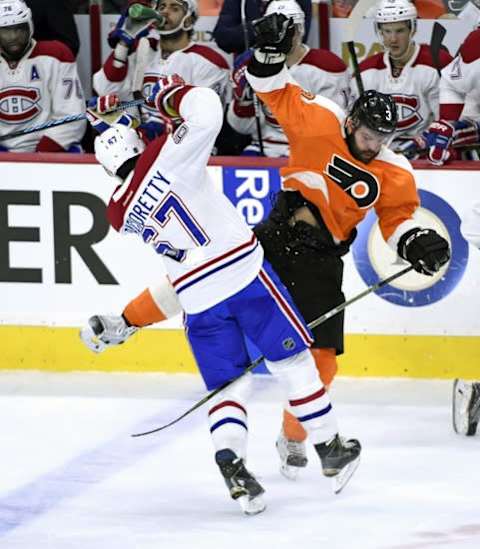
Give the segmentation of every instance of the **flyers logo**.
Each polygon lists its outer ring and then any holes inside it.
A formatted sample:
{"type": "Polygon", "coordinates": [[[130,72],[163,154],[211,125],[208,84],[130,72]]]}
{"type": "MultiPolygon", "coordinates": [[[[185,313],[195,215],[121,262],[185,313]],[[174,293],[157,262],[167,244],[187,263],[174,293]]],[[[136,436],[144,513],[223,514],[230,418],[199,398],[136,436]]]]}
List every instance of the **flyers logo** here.
{"type": "Polygon", "coordinates": [[[380,187],[378,180],[375,176],[344,159],[334,154],[333,159],[327,166],[325,173],[336,183],[357,203],[358,207],[363,209],[371,207],[376,201],[379,195],[380,187]]]}
{"type": "Polygon", "coordinates": [[[9,124],[16,124],[28,121],[33,119],[41,112],[41,108],[38,103],[40,96],[39,90],[35,88],[27,88],[17,87],[4,88],[0,93],[0,121],[9,124]]]}
{"type": "Polygon", "coordinates": [[[302,88],[301,95],[301,96],[308,100],[311,100],[315,99],[315,95],[312,93],[306,90],[303,90],[302,88]]]}
{"type": "Polygon", "coordinates": [[[404,129],[411,128],[420,123],[423,119],[418,110],[420,106],[419,98],[414,95],[392,94],[397,107],[398,119],[397,128],[402,130],[404,129]]]}

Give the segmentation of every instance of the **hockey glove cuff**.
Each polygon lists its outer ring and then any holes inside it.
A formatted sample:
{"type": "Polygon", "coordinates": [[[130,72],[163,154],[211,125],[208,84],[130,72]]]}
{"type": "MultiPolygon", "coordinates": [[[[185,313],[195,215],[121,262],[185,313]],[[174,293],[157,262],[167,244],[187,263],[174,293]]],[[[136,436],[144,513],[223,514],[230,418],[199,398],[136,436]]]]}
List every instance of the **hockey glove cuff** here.
{"type": "Polygon", "coordinates": [[[134,326],[129,326],[123,316],[108,316],[94,315],[88,321],[88,325],[80,330],[80,338],[87,347],[94,352],[99,353],[103,352],[106,348],[122,344],[139,329],[134,326]]]}
{"type": "Polygon", "coordinates": [[[415,228],[405,233],[400,239],[398,245],[398,254],[413,265],[415,270],[420,273],[431,276],[440,270],[440,268],[448,262],[450,258],[450,248],[448,242],[434,230],[428,229],[415,228]]]}
{"type": "Polygon", "coordinates": [[[427,131],[422,134],[422,136],[425,140],[428,151],[428,158],[430,162],[436,165],[442,165],[447,162],[451,155],[451,151],[449,150],[452,144],[454,132],[454,125],[444,120],[439,120],[433,122],[429,127],[427,131]]]}

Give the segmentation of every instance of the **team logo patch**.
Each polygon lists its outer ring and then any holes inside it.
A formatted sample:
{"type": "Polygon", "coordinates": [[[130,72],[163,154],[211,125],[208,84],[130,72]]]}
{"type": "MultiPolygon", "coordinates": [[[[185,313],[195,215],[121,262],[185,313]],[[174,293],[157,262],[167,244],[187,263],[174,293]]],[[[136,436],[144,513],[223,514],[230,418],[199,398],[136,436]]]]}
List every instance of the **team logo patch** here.
{"type": "Polygon", "coordinates": [[[175,144],[180,144],[181,142],[187,134],[188,132],[188,126],[184,123],[178,127],[178,128],[173,135],[173,140],[175,144]]]}
{"type": "Polygon", "coordinates": [[[369,208],[375,203],[379,195],[380,186],[377,178],[369,172],[360,168],[346,159],[334,154],[332,159],[327,166],[325,173],[349,195],[357,204],[359,208],[369,208]]]}
{"type": "Polygon", "coordinates": [[[294,349],[296,345],[294,339],[289,337],[288,339],[283,340],[282,345],[284,349],[289,351],[294,349]]]}
{"type": "Polygon", "coordinates": [[[8,124],[16,124],[29,121],[36,117],[42,110],[39,104],[40,97],[40,91],[36,88],[28,88],[17,86],[16,87],[4,88],[0,93],[0,122],[8,124]]]}
{"type": "Polygon", "coordinates": [[[419,112],[420,103],[418,97],[414,95],[394,94],[393,95],[397,108],[398,118],[397,128],[402,130],[413,127],[420,123],[423,119],[423,118],[419,112]]]}
{"type": "MultiPolygon", "coordinates": [[[[419,226],[431,227],[448,240],[451,248],[451,261],[432,277],[427,277],[413,271],[399,278],[390,285],[386,285],[375,292],[379,297],[391,303],[405,307],[417,307],[430,305],[445,298],[457,285],[463,277],[468,261],[468,245],[460,232],[460,218],[452,207],[436,194],[423,190],[419,190],[422,207],[417,210],[416,217],[419,226]]],[[[358,227],[358,236],[352,247],[353,258],[357,269],[365,283],[369,286],[391,275],[409,264],[400,258],[384,241],[378,226],[378,220],[373,212],[370,212],[358,227]]]]}

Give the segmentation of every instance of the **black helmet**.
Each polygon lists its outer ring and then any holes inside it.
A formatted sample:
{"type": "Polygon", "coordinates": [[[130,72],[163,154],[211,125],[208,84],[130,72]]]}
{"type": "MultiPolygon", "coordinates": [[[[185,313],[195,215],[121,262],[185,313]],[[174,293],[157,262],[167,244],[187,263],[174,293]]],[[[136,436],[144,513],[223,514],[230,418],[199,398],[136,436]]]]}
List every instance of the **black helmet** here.
{"type": "Polygon", "coordinates": [[[397,124],[397,111],[395,102],[391,95],[378,92],[374,90],[368,90],[363,92],[353,105],[349,115],[356,125],[362,124],[371,129],[377,132],[388,135],[395,131],[397,124]]]}

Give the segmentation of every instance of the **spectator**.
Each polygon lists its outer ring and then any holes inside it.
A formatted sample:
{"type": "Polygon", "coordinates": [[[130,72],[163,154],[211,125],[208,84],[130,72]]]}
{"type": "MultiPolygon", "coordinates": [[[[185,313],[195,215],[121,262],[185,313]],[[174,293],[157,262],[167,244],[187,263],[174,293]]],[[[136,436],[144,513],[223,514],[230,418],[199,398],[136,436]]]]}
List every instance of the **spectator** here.
{"type": "MultiPolygon", "coordinates": [[[[449,63],[453,57],[444,49],[440,50],[438,59],[434,58],[428,44],[416,44],[413,38],[416,31],[417,13],[415,6],[407,0],[381,0],[377,6],[375,18],[375,29],[386,51],[369,57],[360,64],[360,72],[365,90],[373,89],[393,96],[397,105],[398,117],[398,126],[390,144],[393,150],[404,154],[410,158],[416,158],[426,153],[423,148],[424,144],[420,135],[438,115],[439,79],[439,69],[449,63]]],[[[356,83],[352,88],[358,93],[356,83]]]]}
{"type": "MultiPolygon", "coordinates": [[[[165,19],[165,23],[159,28],[154,28],[143,22],[136,22],[123,15],[110,35],[109,42],[113,50],[101,70],[93,76],[94,88],[101,95],[116,93],[124,100],[132,100],[132,90],[140,89],[147,98],[154,83],[164,75],[179,74],[187,82],[193,85],[209,87],[215,90],[223,100],[229,79],[229,67],[224,57],[210,47],[196,44],[192,42],[193,29],[198,16],[196,0],[161,0],[158,6],[158,11],[165,19]],[[143,61],[137,51],[140,37],[148,37],[149,46],[143,61]],[[143,62],[145,69],[138,72],[143,62]]],[[[144,110],[144,131],[149,139],[163,132],[164,126],[156,110],[146,106],[144,110]]],[[[129,4],[140,3],[150,6],[150,1],[129,0],[129,4]]]]}
{"type": "MultiPolygon", "coordinates": [[[[264,0],[225,0],[216,25],[213,32],[214,39],[219,47],[223,50],[229,53],[240,53],[246,50],[252,44],[253,36],[253,30],[251,22],[264,14],[268,1],[264,0]],[[248,44],[245,44],[245,31],[243,25],[244,18],[247,22],[248,44]]],[[[311,0],[297,0],[305,14],[305,33],[303,40],[307,40],[311,22],[312,6],[311,0]]]]}
{"type": "MultiPolygon", "coordinates": [[[[345,63],[336,55],[326,50],[318,49],[311,49],[303,42],[305,15],[296,0],[272,0],[268,6],[265,14],[276,13],[282,13],[293,20],[295,24],[295,31],[292,48],[288,54],[286,63],[293,78],[304,89],[312,93],[325,96],[334,101],[343,109],[348,108],[349,90],[349,75],[345,63]]],[[[245,149],[244,154],[253,155],[260,155],[260,148],[256,126],[255,114],[251,89],[246,82],[245,74],[246,66],[251,56],[247,53],[238,58],[239,65],[234,71],[234,97],[229,106],[227,120],[237,132],[253,135],[253,142],[245,149]]],[[[260,121],[262,141],[265,155],[273,157],[289,156],[288,140],[272,113],[261,103],[260,121]]]]}
{"type": "Polygon", "coordinates": [[[30,7],[33,15],[34,37],[37,41],[46,41],[57,40],[68,46],[76,58],[80,46],[78,34],[73,15],[73,10],[65,0],[26,0],[26,4],[30,7]]]}
{"type": "MultiPolygon", "coordinates": [[[[50,120],[85,111],[83,94],[74,57],[69,48],[61,42],[53,41],[37,41],[32,38],[34,30],[31,9],[21,0],[3,0],[0,4],[0,91],[2,99],[2,108],[0,112],[0,135],[4,136],[32,125],[44,123],[50,120]]],[[[78,142],[85,131],[85,121],[79,121],[1,142],[1,150],[24,152],[81,152],[78,142]]]]}

